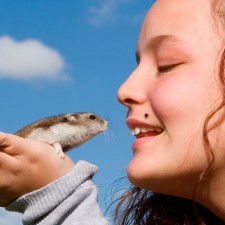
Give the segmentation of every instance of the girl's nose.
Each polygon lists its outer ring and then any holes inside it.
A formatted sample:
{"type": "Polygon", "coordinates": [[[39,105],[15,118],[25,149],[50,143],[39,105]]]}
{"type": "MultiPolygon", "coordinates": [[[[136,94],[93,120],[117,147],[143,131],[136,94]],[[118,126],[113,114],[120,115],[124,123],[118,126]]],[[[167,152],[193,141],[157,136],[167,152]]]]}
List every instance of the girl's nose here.
{"type": "Polygon", "coordinates": [[[128,107],[135,104],[141,104],[145,102],[146,100],[146,95],[144,91],[145,87],[144,89],[142,82],[141,77],[137,76],[136,72],[134,71],[130,76],[121,86],[118,91],[118,94],[117,94],[119,102],[124,105],[128,107]]]}

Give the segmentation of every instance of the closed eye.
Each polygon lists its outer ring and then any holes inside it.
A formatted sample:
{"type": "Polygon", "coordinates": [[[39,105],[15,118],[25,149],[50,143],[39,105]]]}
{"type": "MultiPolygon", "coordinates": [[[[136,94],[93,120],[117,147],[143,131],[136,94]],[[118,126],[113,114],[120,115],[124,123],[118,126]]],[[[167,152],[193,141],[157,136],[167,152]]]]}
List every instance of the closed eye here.
{"type": "Polygon", "coordinates": [[[174,64],[168,65],[158,66],[158,72],[163,73],[169,72],[175,68],[176,67],[182,64],[183,63],[176,63],[178,64],[174,64]]]}

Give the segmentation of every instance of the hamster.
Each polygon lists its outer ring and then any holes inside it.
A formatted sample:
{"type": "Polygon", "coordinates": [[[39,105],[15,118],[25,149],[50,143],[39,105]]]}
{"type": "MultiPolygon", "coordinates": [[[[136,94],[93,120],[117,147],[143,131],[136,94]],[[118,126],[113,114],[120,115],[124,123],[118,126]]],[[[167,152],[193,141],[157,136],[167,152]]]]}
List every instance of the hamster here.
{"type": "Polygon", "coordinates": [[[15,135],[25,138],[28,138],[47,143],[55,147],[60,157],[64,157],[64,152],[65,152],[75,147],[79,146],[93,137],[100,133],[105,131],[108,126],[108,122],[99,116],[95,114],[87,112],[82,113],[72,113],[64,114],[56,116],[48,117],[37,121],[23,128],[15,133],[15,135]]]}

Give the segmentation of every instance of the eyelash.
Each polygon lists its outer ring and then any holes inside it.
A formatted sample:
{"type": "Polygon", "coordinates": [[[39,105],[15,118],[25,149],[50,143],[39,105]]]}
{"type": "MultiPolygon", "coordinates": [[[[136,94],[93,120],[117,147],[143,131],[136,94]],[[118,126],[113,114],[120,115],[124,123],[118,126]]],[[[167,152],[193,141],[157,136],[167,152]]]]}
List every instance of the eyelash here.
{"type": "Polygon", "coordinates": [[[169,72],[176,67],[182,63],[178,63],[180,64],[175,64],[169,65],[159,66],[158,68],[158,72],[163,73],[169,72]]]}

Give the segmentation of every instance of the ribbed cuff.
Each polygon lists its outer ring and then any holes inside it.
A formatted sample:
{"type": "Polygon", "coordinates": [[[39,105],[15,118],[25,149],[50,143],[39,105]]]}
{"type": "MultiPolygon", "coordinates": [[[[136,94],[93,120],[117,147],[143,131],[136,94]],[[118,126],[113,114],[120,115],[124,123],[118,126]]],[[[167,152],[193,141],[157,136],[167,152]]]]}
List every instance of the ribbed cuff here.
{"type": "Polygon", "coordinates": [[[14,211],[24,213],[24,220],[26,220],[27,224],[32,224],[36,219],[40,220],[44,215],[51,211],[61,203],[65,199],[79,187],[82,183],[91,178],[97,171],[97,167],[85,161],[80,161],[76,163],[74,168],[71,172],[42,188],[30,193],[26,194],[14,201],[5,208],[9,211],[14,211]]]}

